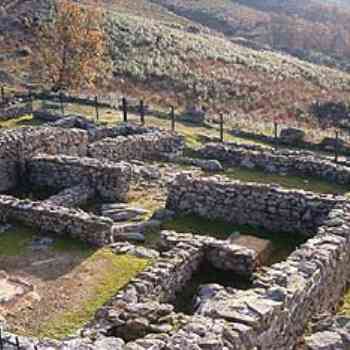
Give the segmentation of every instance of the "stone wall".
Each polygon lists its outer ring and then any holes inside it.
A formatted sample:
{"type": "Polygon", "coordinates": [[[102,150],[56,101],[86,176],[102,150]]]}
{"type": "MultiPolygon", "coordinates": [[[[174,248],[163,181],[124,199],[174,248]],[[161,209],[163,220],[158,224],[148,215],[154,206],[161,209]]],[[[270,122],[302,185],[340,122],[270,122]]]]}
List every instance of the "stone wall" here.
{"type": "Polygon", "coordinates": [[[82,130],[45,127],[24,127],[22,128],[5,130],[0,132],[0,159],[6,159],[20,161],[31,157],[39,153],[54,154],[64,154],[78,156],[86,156],[88,140],[88,136],[86,132],[82,130]]]}
{"type": "Polygon", "coordinates": [[[76,207],[87,203],[89,200],[94,198],[96,194],[94,189],[88,185],[80,184],[75,186],[68,188],[62,191],[57,194],[50,197],[42,203],[46,204],[53,205],[55,206],[76,207]]]}
{"type": "Polygon", "coordinates": [[[167,208],[173,210],[178,213],[193,214],[210,219],[219,219],[236,224],[246,224],[260,226],[269,230],[279,232],[283,229],[284,232],[301,233],[311,237],[326,218],[330,210],[339,202],[345,202],[345,198],[326,195],[318,195],[300,190],[286,190],[276,186],[251,183],[242,183],[238,181],[230,181],[222,177],[196,178],[187,173],[182,173],[176,177],[175,181],[170,186],[167,201],[167,208]]]}
{"type": "Polygon", "coordinates": [[[85,131],[74,129],[70,130],[64,129],[44,127],[39,128],[29,127],[24,127],[16,129],[1,131],[0,134],[0,175],[1,181],[0,188],[0,192],[6,191],[15,187],[18,184],[18,180],[24,179],[25,167],[25,160],[38,153],[43,152],[49,154],[66,154],[78,156],[86,155],[88,140],[88,135],[85,131]]]}
{"type": "Polygon", "coordinates": [[[41,231],[51,232],[60,235],[67,235],[87,242],[93,245],[101,246],[110,242],[111,228],[113,224],[112,220],[87,213],[81,210],[58,206],[43,202],[33,202],[26,200],[20,200],[11,196],[0,195],[0,221],[5,222],[13,221],[22,223],[29,226],[37,228],[41,231]]]}
{"type": "Polygon", "coordinates": [[[0,159],[0,193],[15,188],[18,182],[17,166],[15,161],[3,159],[0,159]]]}
{"type": "Polygon", "coordinates": [[[93,189],[98,196],[105,200],[114,201],[126,201],[132,169],[130,165],[126,163],[112,163],[106,160],[98,160],[93,158],[64,156],[63,155],[53,156],[44,154],[40,154],[30,159],[26,162],[27,174],[29,183],[34,186],[52,188],[58,190],[63,190],[69,187],[80,185],[86,185],[93,189]]]}
{"type": "MultiPolygon", "coordinates": [[[[221,288],[213,289],[213,293],[195,315],[185,317],[175,312],[170,304],[161,304],[158,297],[153,297],[153,290],[159,285],[184,261],[189,262],[197,256],[200,243],[189,239],[191,235],[180,235],[180,242],[169,253],[168,257],[174,256],[174,260],[161,258],[157,260],[154,266],[143,273],[113,299],[113,303],[100,310],[92,330],[103,333],[111,331],[110,335],[121,337],[128,341],[127,349],[145,350],[153,347],[172,350],[178,349],[287,350],[294,349],[312,316],[327,311],[334,310],[343,293],[350,275],[348,268],[350,261],[350,236],[349,232],[350,212],[350,203],[336,205],[330,212],[327,219],[319,229],[316,236],[298,249],[285,261],[263,269],[256,274],[252,288],[247,291],[221,288]],[[151,299],[143,298],[148,295],[151,299]]],[[[168,234],[166,245],[172,245],[173,236],[168,234]]],[[[331,349],[346,349],[345,346],[331,349]]]]}
{"type": "Polygon", "coordinates": [[[32,108],[30,104],[22,106],[13,106],[5,108],[0,108],[0,121],[6,121],[8,120],[17,118],[28,115],[32,113],[32,108]]]}
{"type": "Polygon", "coordinates": [[[167,132],[157,132],[159,131],[142,135],[138,135],[126,137],[106,138],[98,142],[93,143],[89,145],[88,150],[89,156],[99,159],[108,159],[112,161],[127,160],[156,160],[161,158],[162,154],[181,154],[183,150],[184,146],[183,138],[175,134],[167,132]]]}
{"type": "Polygon", "coordinates": [[[311,332],[312,334],[305,337],[305,350],[348,350],[350,347],[350,318],[347,316],[338,315],[334,317],[329,316],[331,315],[326,315],[325,318],[311,327],[311,332]]]}
{"type": "Polygon", "coordinates": [[[315,153],[307,151],[299,151],[277,150],[271,149],[266,147],[242,145],[231,143],[209,143],[198,151],[198,155],[205,158],[221,160],[233,166],[239,166],[249,168],[256,168],[273,173],[280,173],[294,175],[317,177],[321,178],[333,183],[346,184],[350,184],[350,167],[336,164],[328,157],[321,157],[315,153]]]}

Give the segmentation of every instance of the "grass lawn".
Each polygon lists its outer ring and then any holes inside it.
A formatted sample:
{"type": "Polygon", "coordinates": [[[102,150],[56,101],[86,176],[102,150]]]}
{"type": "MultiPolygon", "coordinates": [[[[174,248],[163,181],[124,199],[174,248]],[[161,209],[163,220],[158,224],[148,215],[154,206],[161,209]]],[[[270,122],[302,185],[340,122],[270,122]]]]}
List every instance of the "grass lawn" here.
{"type": "MultiPolygon", "coordinates": [[[[39,236],[38,230],[24,226],[19,224],[16,224],[8,230],[0,234],[0,256],[19,256],[23,254],[27,251],[29,246],[31,242],[34,238],[39,236]]],[[[87,255],[91,254],[95,250],[84,242],[79,240],[68,237],[59,237],[55,239],[51,249],[56,252],[65,251],[77,252],[81,253],[83,252],[87,255]]]]}
{"type": "Polygon", "coordinates": [[[277,184],[283,187],[288,188],[301,189],[318,193],[324,193],[346,195],[350,192],[350,187],[327,182],[321,179],[297,176],[284,176],[276,174],[267,173],[263,171],[254,169],[238,168],[230,168],[225,171],[224,175],[229,178],[234,180],[238,180],[246,182],[254,182],[268,184],[277,184]]]}

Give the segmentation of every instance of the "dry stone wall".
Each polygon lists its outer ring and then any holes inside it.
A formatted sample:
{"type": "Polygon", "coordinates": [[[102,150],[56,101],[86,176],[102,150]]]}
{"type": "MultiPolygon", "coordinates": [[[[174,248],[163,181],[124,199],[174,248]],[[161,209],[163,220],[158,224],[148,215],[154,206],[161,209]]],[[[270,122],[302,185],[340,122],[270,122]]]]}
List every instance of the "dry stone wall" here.
{"type": "Polygon", "coordinates": [[[0,121],[6,121],[12,119],[17,118],[28,115],[32,113],[32,108],[30,104],[22,106],[13,106],[5,108],[0,108],[0,121]]]}
{"type": "MultiPolygon", "coordinates": [[[[180,150],[183,145],[179,137],[172,135],[164,134],[157,129],[124,124],[116,127],[92,127],[90,122],[88,127],[84,128],[83,121],[79,120],[79,128],[68,128],[47,126],[45,127],[26,127],[10,130],[0,131],[0,176],[1,180],[0,189],[0,193],[11,189],[17,185],[19,179],[24,178],[25,170],[25,160],[29,159],[40,153],[55,155],[66,155],[83,157],[87,156],[89,143],[106,138],[117,138],[123,135],[123,140],[121,149],[118,154],[119,159],[124,160],[130,158],[132,152],[141,154],[146,158],[146,152],[151,151],[153,156],[160,156],[162,152],[175,152],[180,150]],[[142,136],[135,141],[133,135],[141,135],[144,134],[144,140],[142,136]],[[151,140],[155,142],[154,146],[150,145],[151,140]],[[135,147],[135,151],[130,149],[131,145],[135,147]]],[[[100,156],[108,159],[108,149],[103,148],[104,143],[102,140],[101,149],[95,144],[89,150],[93,150],[92,155],[100,156]]],[[[121,146],[117,141],[116,146],[121,146]]],[[[74,121],[76,127],[76,117],[74,121]]]]}
{"type": "Polygon", "coordinates": [[[86,132],[82,130],[71,130],[45,127],[41,128],[25,127],[19,129],[0,131],[0,176],[1,180],[0,189],[0,193],[9,190],[17,186],[19,181],[25,177],[25,160],[38,153],[43,152],[49,154],[66,154],[78,156],[86,155],[86,151],[88,142],[88,136],[86,132]]]}
{"type": "Polygon", "coordinates": [[[176,177],[175,181],[170,186],[167,201],[167,208],[179,213],[193,214],[212,219],[219,219],[236,224],[246,224],[260,226],[272,231],[280,232],[282,228],[284,232],[301,233],[311,237],[327,217],[331,209],[339,202],[345,202],[345,198],[326,195],[318,195],[300,190],[286,190],[276,186],[251,183],[242,183],[238,181],[230,181],[222,177],[196,178],[189,173],[182,173],[176,177]]]}
{"type": "Polygon", "coordinates": [[[279,173],[295,175],[319,177],[333,183],[346,184],[350,184],[350,167],[337,164],[333,162],[330,158],[318,156],[316,153],[305,151],[274,150],[269,148],[257,146],[241,145],[230,143],[209,143],[198,151],[198,155],[205,158],[214,159],[226,162],[232,166],[239,166],[249,168],[258,168],[273,173],[279,173]]]}
{"type": "Polygon", "coordinates": [[[126,201],[132,169],[130,165],[124,162],[118,163],[112,163],[106,160],[101,161],[93,158],[64,156],[63,155],[53,156],[44,154],[40,154],[28,160],[26,164],[28,180],[31,185],[38,186],[42,186],[59,190],[63,190],[67,188],[83,184],[95,190],[97,196],[105,200],[116,201],[126,201]]]}
{"type": "Polygon", "coordinates": [[[106,138],[98,142],[90,144],[88,148],[88,152],[89,156],[99,159],[108,159],[112,161],[127,160],[155,160],[160,159],[163,154],[181,154],[184,147],[184,142],[182,138],[176,134],[165,132],[155,132],[142,135],[138,135],[126,137],[106,138]]]}
{"type": "Polygon", "coordinates": [[[85,204],[90,200],[94,198],[96,194],[95,189],[88,185],[79,184],[75,186],[68,188],[49,198],[42,203],[56,206],[75,207],[85,204]]]}
{"type": "MultiPolygon", "coordinates": [[[[144,284],[139,279],[130,285],[114,300],[115,304],[102,310],[99,314],[100,318],[97,327],[113,329],[116,336],[122,336],[142,330],[139,334],[145,333],[146,337],[139,339],[129,339],[126,349],[148,349],[153,346],[162,349],[208,349],[249,350],[253,349],[266,350],[288,350],[293,349],[304,332],[307,323],[315,313],[320,313],[334,309],[340,300],[349,277],[348,265],[350,261],[350,236],[349,232],[350,204],[340,203],[333,208],[315,236],[297,250],[285,261],[264,269],[255,276],[253,288],[247,291],[218,288],[195,316],[184,317],[175,313],[169,304],[160,304],[155,298],[151,304],[137,296],[146,294],[166,277],[162,273],[164,268],[172,269],[165,260],[156,265],[153,273],[149,274],[147,270],[142,276],[148,281],[149,286],[143,289],[144,284]],[[160,313],[164,316],[165,323],[159,325],[160,313]],[[161,339],[158,330],[163,329],[161,339]]],[[[172,254],[176,252],[177,259],[193,256],[198,249],[193,246],[188,236],[184,235],[180,239],[181,243],[171,250],[172,254]]],[[[171,244],[174,239],[170,233],[165,244],[171,244]]],[[[346,349],[346,347],[330,348],[331,349],[346,349]]]]}
{"type": "Polygon", "coordinates": [[[85,212],[81,210],[58,206],[43,202],[34,202],[26,200],[20,200],[11,196],[0,195],[0,221],[5,222],[16,221],[43,231],[55,233],[59,235],[66,235],[83,240],[93,245],[101,246],[110,242],[111,230],[113,223],[111,219],[96,216],[85,212]]]}

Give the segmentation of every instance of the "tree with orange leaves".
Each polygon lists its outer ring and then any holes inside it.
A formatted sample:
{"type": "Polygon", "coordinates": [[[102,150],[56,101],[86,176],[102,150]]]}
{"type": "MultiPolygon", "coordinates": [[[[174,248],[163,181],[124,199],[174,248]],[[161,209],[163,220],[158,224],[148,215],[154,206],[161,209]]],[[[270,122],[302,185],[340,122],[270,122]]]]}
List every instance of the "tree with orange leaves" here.
{"type": "Polygon", "coordinates": [[[42,82],[44,82],[54,90],[72,89],[76,90],[83,87],[94,87],[105,73],[109,71],[110,65],[110,59],[107,50],[106,37],[103,27],[103,13],[96,7],[89,7],[67,0],[56,0],[51,18],[45,23],[34,29],[37,41],[37,45],[33,58],[32,67],[42,82]]]}

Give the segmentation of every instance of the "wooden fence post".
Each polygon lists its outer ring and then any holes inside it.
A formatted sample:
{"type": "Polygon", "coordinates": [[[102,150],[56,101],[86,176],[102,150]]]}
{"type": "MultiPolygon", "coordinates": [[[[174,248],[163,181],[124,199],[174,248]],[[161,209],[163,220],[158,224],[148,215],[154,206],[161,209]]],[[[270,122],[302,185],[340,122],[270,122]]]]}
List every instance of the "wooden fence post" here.
{"type": "Polygon", "coordinates": [[[2,104],[5,104],[5,91],[4,86],[1,86],[1,100],[2,104]]]}
{"type": "Polygon", "coordinates": [[[124,96],[122,99],[123,118],[123,121],[126,123],[128,120],[128,105],[127,100],[124,96]]]}
{"type": "Polygon", "coordinates": [[[33,100],[33,96],[32,91],[30,88],[28,92],[29,101],[31,113],[32,115],[34,111],[33,100]]]}
{"type": "Polygon", "coordinates": [[[338,163],[339,147],[339,132],[337,131],[336,130],[335,137],[336,135],[335,140],[335,163],[338,163]]]}
{"type": "Polygon", "coordinates": [[[3,340],[2,335],[2,330],[0,326],[0,350],[3,350],[4,348],[3,340]]]}
{"type": "Polygon", "coordinates": [[[99,121],[99,109],[98,102],[98,98],[99,97],[95,96],[95,104],[96,116],[96,120],[99,121]]]}
{"type": "Polygon", "coordinates": [[[63,94],[61,91],[59,95],[60,102],[61,112],[64,117],[65,113],[63,98],[63,94]]]}
{"type": "Polygon", "coordinates": [[[274,122],[274,137],[275,143],[277,146],[278,142],[278,123],[276,122],[274,122]]]}
{"type": "Polygon", "coordinates": [[[220,142],[224,142],[224,120],[223,113],[220,113],[220,142]]]}
{"type": "Polygon", "coordinates": [[[141,125],[144,126],[145,124],[145,116],[144,101],[142,100],[140,100],[140,108],[139,112],[140,112],[141,125]]]}
{"type": "Polygon", "coordinates": [[[174,106],[171,106],[171,110],[170,114],[171,118],[171,130],[174,131],[175,131],[175,122],[176,124],[175,117],[175,110],[174,106]]]}

